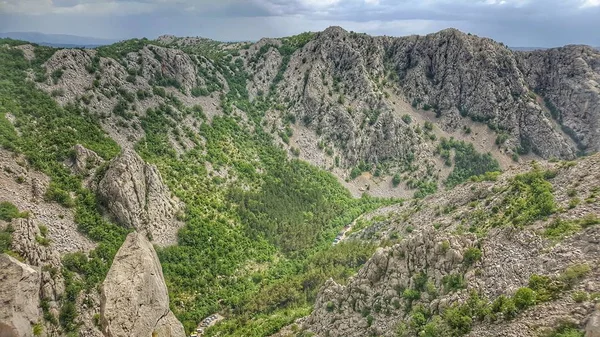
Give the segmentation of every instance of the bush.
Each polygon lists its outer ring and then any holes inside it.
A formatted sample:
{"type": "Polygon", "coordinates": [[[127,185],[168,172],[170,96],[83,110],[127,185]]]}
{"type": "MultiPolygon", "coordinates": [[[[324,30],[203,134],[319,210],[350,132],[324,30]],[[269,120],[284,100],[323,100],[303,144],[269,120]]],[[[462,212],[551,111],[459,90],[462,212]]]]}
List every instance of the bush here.
{"type": "Polygon", "coordinates": [[[350,175],[350,179],[353,180],[359,176],[360,174],[361,176],[362,170],[360,168],[356,167],[355,167],[351,170],[350,175]]]}
{"type": "Polygon", "coordinates": [[[335,304],[333,302],[329,301],[326,306],[326,310],[329,312],[333,312],[335,309],[335,304]]]}
{"type": "Polygon", "coordinates": [[[544,172],[536,168],[532,171],[524,174],[518,175],[511,181],[508,194],[506,198],[503,202],[506,208],[502,218],[506,222],[510,222],[514,225],[521,226],[532,223],[537,220],[549,215],[555,212],[556,206],[552,190],[552,186],[547,180],[548,175],[544,172]]]}
{"type": "Polygon", "coordinates": [[[502,145],[509,139],[510,135],[506,133],[500,133],[497,137],[495,141],[496,145],[500,146],[502,145]]]}
{"type": "Polygon", "coordinates": [[[440,143],[436,151],[442,158],[446,160],[446,163],[451,165],[450,158],[450,150],[454,149],[455,154],[454,161],[454,168],[448,177],[445,183],[447,187],[451,188],[468,180],[473,176],[479,176],[489,172],[497,172],[501,171],[499,164],[490,153],[485,154],[481,154],[476,151],[473,144],[455,140],[452,138],[449,140],[442,138],[440,143]]]}
{"type": "Polygon", "coordinates": [[[563,323],[548,335],[548,337],[584,337],[585,333],[585,332],[577,328],[578,327],[571,323],[563,323]]]}
{"type": "Polygon", "coordinates": [[[559,281],[564,282],[568,287],[572,287],[576,283],[585,277],[591,270],[590,266],[586,264],[576,264],[569,267],[559,276],[559,281]]]}
{"type": "Polygon", "coordinates": [[[572,298],[575,302],[579,303],[587,301],[589,298],[589,297],[587,293],[582,291],[577,291],[572,294],[572,298]]]}
{"type": "Polygon", "coordinates": [[[393,177],[392,179],[392,183],[394,187],[397,187],[400,183],[402,179],[401,178],[400,174],[396,173],[393,177]]]}
{"type": "Polygon", "coordinates": [[[421,293],[417,290],[408,288],[403,291],[402,296],[405,300],[410,301],[412,301],[420,299],[421,295],[421,293]]]}
{"type": "Polygon", "coordinates": [[[450,274],[445,276],[444,276],[442,280],[443,285],[446,292],[451,292],[466,288],[466,282],[463,275],[461,274],[450,274]]]}
{"type": "Polygon", "coordinates": [[[532,306],[536,304],[536,293],[532,289],[524,287],[525,288],[519,288],[513,297],[516,307],[521,310],[525,309],[532,306]]]}
{"type": "Polygon", "coordinates": [[[443,316],[444,320],[452,330],[454,335],[464,335],[468,333],[471,329],[472,325],[472,319],[469,313],[464,307],[454,306],[449,308],[444,311],[443,316]]]}
{"type": "Polygon", "coordinates": [[[463,259],[463,263],[468,266],[470,266],[476,262],[481,258],[482,254],[482,253],[479,248],[474,247],[470,247],[472,248],[469,248],[465,251],[463,259]]]}
{"type": "Polygon", "coordinates": [[[412,120],[411,116],[407,114],[404,114],[401,118],[403,122],[407,124],[411,124],[412,120]]]}
{"type": "Polygon", "coordinates": [[[62,69],[57,69],[51,73],[51,77],[53,81],[54,84],[56,85],[64,73],[62,69]]]}
{"type": "Polygon", "coordinates": [[[15,205],[9,202],[4,201],[6,202],[0,202],[0,220],[3,220],[9,222],[13,220],[11,219],[18,218],[22,218],[27,217],[27,213],[25,212],[21,213],[15,205]]]}

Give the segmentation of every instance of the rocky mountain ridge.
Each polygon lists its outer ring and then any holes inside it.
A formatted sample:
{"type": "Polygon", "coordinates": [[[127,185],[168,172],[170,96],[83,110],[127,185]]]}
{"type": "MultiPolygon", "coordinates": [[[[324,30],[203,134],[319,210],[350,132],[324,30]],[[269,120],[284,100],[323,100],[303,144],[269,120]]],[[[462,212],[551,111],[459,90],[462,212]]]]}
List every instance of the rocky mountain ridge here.
{"type": "MultiPolygon", "coordinates": [[[[202,294],[177,293],[178,312],[169,302],[168,288],[182,283],[166,282],[156,251],[180,243],[193,250],[220,245],[221,239],[201,224],[227,225],[226,235],[253,221],[270,216],[257,202],[264,189],[271,192],[284,175],[269,176],[264,148],[242,147],[250,136],[285,150],[289,158],[298,158],[332,172],[355,195],[417,197],[412,201],[378,210],[363,230],[350,236],[350,240],[388,247],[379,251],[346,286],[329,281],[317,297],[314,310],[301,327],[323,336],[380,335],[421,334],[421,330],[455,334],[525,336],[558,327],[566,316],[569,327],[597,332],[593,295],[598,292],[597,221],[586,216],[600,213],[597,206],[598,156],[543,167],[559,174],[545,178],[552,186],[553,199],[557,204],[550,214],[522,220],[517,213],[530,213],[519,207],[510,215],[501,207],[518,207],[511,193],[530,198],[531,177],[525,178],[523,190],[510,184],[530,159],[574,159],[579,154],[599,151],[600,52],[582,45],[539,51],[515,52],[498,43],[450,29],[425,36],[373,37],[332,27],[322,32],[249,43],[224,44],[204,39],[166,36],[155,41],[131,40],[95,50],[45,49],[25,44],[0,46],[2,52],[23,62],[25,97],[0,91],[7,103],[0,111],[0,160],[1,200],[11,217],[0,221],[2,240],[8,235],[8,252],[22,261],[3,253],[0,260],[6,268],[0,300],[12,304],[0,313],[0,332],[12,335],[41,335],[119,336],[123,335],[184,336],[182,316],[189,331],[199,319],[184,312],[202,301],[202,294]],[[490,303],[503,295],[511,299],[537,274],[558,282],[574,266],[591,266],[548,301],[488,314],[490,303]],[[58,103],[22,108],[11,100],[42,97],[41,90],[58,103]],[[34,119],[63,115],[92,124],[46,125],[34,119]],[[44,145],[47,136],[21,143],[17,139],[60,128],[62,134],[44,145]],[[206,212],[208,216],[185,226],[186,241],[176,235],[188,218],[206,212]],[[51,155],[40,158],[30,151],[40,142],[51,155]],[[189,211],[208,190],[212,209],[205,204],[189,211]],[[176,197],[197,191],[186,206],[176,197]],[[249,212],[222,219],[229,208],[249,212]],[[66,137],[82,132],[90,132],[76,143],[66,137]],[[476,303],[484,313],[461,305],[476,303]],[[35,115],[50,106],[51,116],[35,115]],[[26,297],[10,292],[21,286],[26,297]],[[484,212],[496,209],[497,216],[485,217],[484,212]],[[482,255],[470,262],[476,248],[482,255]],[[493,171],[509,171],[499,178],[493,171]],[[454,309],[462,315],[448,317],[454,309]]],[[[280,255],[245,262],[227,275],[212,275],[213,279],[246,282],[244,287],[256,287],[263,275],[252,275],[280,255]]],[[[305,227],[309,225],[318,210],[300,212],[305,227]]],[[[221,256],[210,255],[195,263],[223,263],[221,256]]],[[[276,214],[276,226],[285,224],[284,214],[276,214]]],[[[164,253],[171,263],[181,257],[164,253]]],[[[222,308],[220,299],[209,308],[222,308]]],[[[306,194],[318,198],[324,191],[306,194]]]]}

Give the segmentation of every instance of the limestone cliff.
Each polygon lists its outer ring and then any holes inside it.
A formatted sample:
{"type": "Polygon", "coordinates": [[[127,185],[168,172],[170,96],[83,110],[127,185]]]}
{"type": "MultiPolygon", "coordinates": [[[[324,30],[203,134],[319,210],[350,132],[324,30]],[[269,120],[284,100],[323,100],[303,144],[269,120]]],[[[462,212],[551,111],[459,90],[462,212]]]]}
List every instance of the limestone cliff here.
{"type": "Polygon", "coordinates": [[[134,150],[126,150],[111,162],[104,176],[98,184],[98,192],[111,215],[121,224],[147,234],[157,243],[163,245],[175,243],[177,231],[182,224],[176,219],[176,213],[180,211],[180,204],[172,198],[169,190],[163,182],[160,174],[155,166],[145,163],[134,150]]]}
{"type": "Polygon", "coordinates": [[[130,336],[183,337],[185,333],[182,325],[177,320],[169,308],[169,299],[160,264],[153,247],[144,236],[138,233],[131,233],[119,250],[105,280],[102,285],[101,314],[106,337],[130,336]]]}

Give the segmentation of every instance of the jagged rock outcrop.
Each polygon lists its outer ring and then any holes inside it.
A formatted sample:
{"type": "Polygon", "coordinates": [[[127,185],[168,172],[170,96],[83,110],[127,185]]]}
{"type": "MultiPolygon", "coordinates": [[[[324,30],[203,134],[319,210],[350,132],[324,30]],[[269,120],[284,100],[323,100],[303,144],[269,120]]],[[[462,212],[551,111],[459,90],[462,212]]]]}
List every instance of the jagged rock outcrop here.
{"type": "MultiPolygon", "coordinates": [[[[425,36],[410,36],[397,38],[375,37],[347,32],[339,27],[331,27],[317,35],[291,58],[282,85],[282,97],[297,103],[291,109],[298,117],[323,133],[325,137],[344,149],[343,153],[353,163],[364,160],[375,163],[391,158],[402,159],[423,150],[417,147],[419,136],[402,137],[408,131],[397,123],[399,118],[386,115],[389,111],[401,111],[386,98],[390,93],[398,94],[415,107],[434,110],[439,117],[438,121],[445,130],[451,131],[462,128],[466,116],[506,131],[513,136],[506,147],[532,149],[543,157],[573,158],[576,151],[573,141],[563,132],[556,129],[552,120],[532,94],[527,80],[520,69],[517,55],[506,47],[489,39],[481,38],[450,29],[425,36]],[[381,120],[367,128],[362,121],[368,116],[367,111],[379,111],[381,120]]],[[[590,87],[586,77],[572,80],[580,86],[590,87]]],[[[598,120],[598,113],[592,114],[592,107],[588,118],[598,120]]],[[[590,89],[587,95],[599,96],[590,89]]]]}
{"type": "Polygon", "coordinates": [[[140,66],[142,76],[147,79],[159,80],[164,79],[174,79],[184,90],[188,91],[197,85],[198,81],[198,72],[196,64],[192,60],[189,55],[180,50],[167,48],[151,45],[149,45],[140,50],[138,54],[131,55],[140,60],[135,62],[140,66]]]}
{"type": "Polygon", "coordinates": [[[47,75],[47,80],[42,84],[50,91],[55,91],[54,97],[60,104],[75,100],[77,97],[86,93],[87,88],[91,87],[94,78],[93,74],[90,74],[86,68],[90,66],[97,51],[92,50],[70,49],[58,49],[45,64],[47,75]]]}
{"type": "Polygon", "coordinates": [[[0,336],[7,337],[29,337],[33,336],[33,326],[41,321],[41,313],[39,300],[40,282],[40,272],[32,267],[21,262],[6,254],[0,254],[0,336]]]}
{"type": "Polygon", "coordinates": [[[521,69],[530,88],[542,95],[552,106],[554,117],[577,143],[580,149],[595,152],[600,151],[600,52],[592,47],[571,45],[559,48],[517,53],[517,60],[521,69]]]}
{"type": "Polygon", "coordinates": [[[102,285],[101,316],[104,332],[107,337],[128,336],[183,337],[185,333],[182,325],[174,316],[169,307],[169,299],[161,267],[155,251],[151,243],[141,233],[130,233],[115,257],[112,265],[102,285]]]}
{"type": "Polygon", "coordinates": [[[78,144],[73,147],[73,152],[72,157],[70,163],[70,168],[73,173],[80,175],[85,175],[89,174],[91,170],[104,162],[104,160],[93,151],[88,149],[81,145],[78,144]]]}
{"type": "Polygon", "coordinates": [[[150,236],[154,242],[165,245],[175,243],[177,231],[182,224],[175,218],[180,209],[179,203],[171,197],[171,193],[163,182],[160,174],[155,166],[145,163],[135,151],[127,149],[111,162],[104,176],[98,184],[98,192],[111,215],[121,224],[129,228],[133,228],[150,236]]]}

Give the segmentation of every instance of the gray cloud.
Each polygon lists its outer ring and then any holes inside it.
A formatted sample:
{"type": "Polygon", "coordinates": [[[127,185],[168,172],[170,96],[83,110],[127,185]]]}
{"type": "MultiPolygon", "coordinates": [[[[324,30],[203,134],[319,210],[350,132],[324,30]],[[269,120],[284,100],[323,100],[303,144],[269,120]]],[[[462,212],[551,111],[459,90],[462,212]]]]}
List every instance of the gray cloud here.
{"type": "Polygon", "coordinates": [[[127,38],[137,36],[153,37],[165,33],[184,35],[205,36],[222,40],[255,40],[264,36],[281,36],[323,29],[330,25],[340,25],[348,29],[380,35],[424,34],[448,27],[454,27],[480,35],[488,36],[514,46],[552,46],[570,43],[581,43],[600,45],[600,38],[596,32],[600,30],[600,0],[421,0],[165,0],[0,0],[0,31],[38,31],[52,33],[87,35],[112,38],[127,38]]]}

